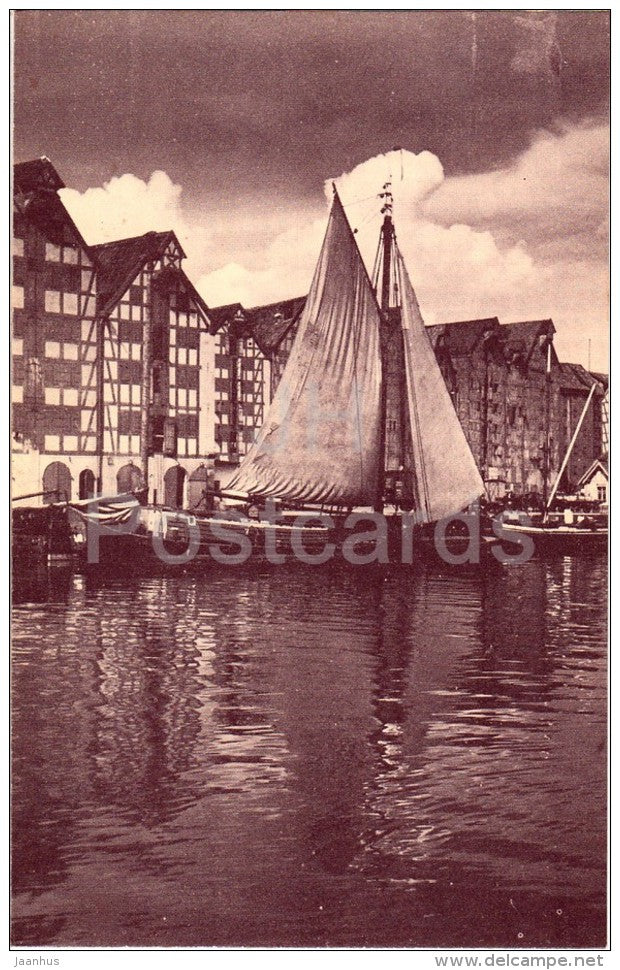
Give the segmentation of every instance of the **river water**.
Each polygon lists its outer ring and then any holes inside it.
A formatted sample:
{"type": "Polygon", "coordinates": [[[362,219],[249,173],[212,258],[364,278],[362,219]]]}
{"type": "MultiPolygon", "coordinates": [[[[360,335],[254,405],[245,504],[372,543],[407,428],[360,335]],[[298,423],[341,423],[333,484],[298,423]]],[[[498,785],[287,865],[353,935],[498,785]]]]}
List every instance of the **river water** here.
{"type": "Polygon", "coordinates": [[[385,575],[363,570],[337,574],[310,567],[270,569],[252,576],[236,573],[92,576],[64,572],[16,581],[13,623],[13,943],[32,946],[214,946],[604,946],[606,937],[606,564],[568,558],[470,573],[422,568],[385,575]]]}

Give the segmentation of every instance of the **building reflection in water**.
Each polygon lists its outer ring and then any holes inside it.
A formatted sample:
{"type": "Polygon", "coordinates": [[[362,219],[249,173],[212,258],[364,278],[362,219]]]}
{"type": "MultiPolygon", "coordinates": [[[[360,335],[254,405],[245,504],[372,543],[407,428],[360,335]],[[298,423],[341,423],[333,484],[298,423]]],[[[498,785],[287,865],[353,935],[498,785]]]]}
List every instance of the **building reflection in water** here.
{"type": "Polygon", "coordinates": [[[14,694],[16,940],[148,945],[269,944],[416,945],[595,945],[601,934],[604,815],[604,678],[599,657],[605,633],[600,608],[605,572],[561,561],[485,572],[325,573],[321,570],[109,579],[74,577],[47,606],[27,606],[16,643],[14,694]]]}

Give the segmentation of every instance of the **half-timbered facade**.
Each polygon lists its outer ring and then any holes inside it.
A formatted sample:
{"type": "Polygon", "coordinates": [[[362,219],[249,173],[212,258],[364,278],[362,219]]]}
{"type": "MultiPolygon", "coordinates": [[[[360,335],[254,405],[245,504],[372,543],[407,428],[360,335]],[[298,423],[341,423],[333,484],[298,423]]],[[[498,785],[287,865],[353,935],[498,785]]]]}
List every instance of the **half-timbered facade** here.
{"type": "MultiPolygon", "coordinates": [[[[207,479],[218,478],[223,486],[255,438],[280,379],[294,340],[305,297],[248,309],[236,303],[210,311],[181,267],[185,255],[173,232],[158,232],[88,247],[57,193],[64,185],[48,158],[15,165],[13,243],[13,470],[15,495],[46,492],[34,502],[135,490],[157,504],[198,508],[203,501],[207,479]]],[[[496,317],[428,327],[429,337],[471,448],[492,497],[511,492],[543,491],[558,469],[594,379],[600,384],[561,485],[570,490],[594,458],[607,449],[605,409],[606,378],[558,361],[553,345],[554,326],[550,319],[502,325],[496,317]]]]}
{"type": "Polygon", "coordinates": [[[184,253],[173,232],[150,233],[89,248],[57,195],[63,184],[49,160],[41,159],[14,167],[15,200],[13,254],[13,395],[14,495],[46,492],[33,500],[49,501],[134,490],[153,502],[172,505],[196,504],[204,490],[204,483],[214,453],[213,362],[214,337],[209,333],[209,311],[181,267],[184,253]]]}
{"type": "Polygon", "coordinates": [[[247,312],[238,303],[211,310],[212,330],[214,337],[214,434],[216,449],[224,483],[227,475],[247,452],[253,441],[257,430],[262,426],[266,406],[270,398],[269,388],[270,376],[269,360],[262,350],[248,320],[247,312]]]}

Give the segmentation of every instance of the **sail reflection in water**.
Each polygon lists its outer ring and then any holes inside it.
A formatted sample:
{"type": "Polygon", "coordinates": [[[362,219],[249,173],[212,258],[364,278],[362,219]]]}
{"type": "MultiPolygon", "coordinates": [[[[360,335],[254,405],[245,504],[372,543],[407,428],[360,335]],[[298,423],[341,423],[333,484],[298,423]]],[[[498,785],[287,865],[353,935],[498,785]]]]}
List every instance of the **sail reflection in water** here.
{"type": "Polygon", "coordinates": [[[349,573],[338,577],[300,568],[248,576],[93,579],[73,575],[28,597],[15,610],[14,701],[14,943],[28,945],[207,945],[212,944],[602,946],[605,940],[605,571],[602,565],[565,559],[483,574],[416,572],[386,576],[349,573]]]}

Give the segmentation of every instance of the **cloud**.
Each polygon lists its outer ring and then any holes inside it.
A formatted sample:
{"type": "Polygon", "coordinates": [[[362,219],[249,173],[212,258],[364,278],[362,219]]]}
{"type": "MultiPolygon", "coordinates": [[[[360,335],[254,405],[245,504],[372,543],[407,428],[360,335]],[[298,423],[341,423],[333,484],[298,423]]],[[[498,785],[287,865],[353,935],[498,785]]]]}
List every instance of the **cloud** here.
{"type": "Polygon", "coordinates": [[[233,302],[240,302],[247,307],[258,305],[305,294],[309,288],[324,234],[326,221],[324,217],[297,224],[279,234],[266,249],[263,258],[263,268],[252,269],[233,261],[207,274],[200,276],[196,284],[199,291],[212,307],[233,302]]]}
{"type": "Polygon", "coordinates": [[[182,186],[174,184],[164,171],[154,171],[147,182],[131,174],[125,174],[111,179],[101,187],[89,188],[83,193],[68,188],[61,190],[61,197],[88,244],[95,244],[135,235],[140,235],[151,230],[158,231],[174,230],[184,248],[189,239],[189,230],[181,210],[182,186]]]}
{"type": "MultiPolygon", "coordinates": [[[[539,132],[528,149],[503,170],[446,179],[440,160],[429,152],[394,151],[365,161],[334,179],[368,268],[373,266],[381,217],[378,195],[384,183],[391,180],[397,235],[427,324],[497,315],[503,321],[550,318],[556,322],[558,351],[567,359],[587,360],[588,340],[592,340],[592,366],[607,368],[608,273],[607,268],[608,129],[603,125],[566,126],[555,132],[539,132]]],[[[326,216],[301,224],[277,237],[266,250],[263,266],[254,272],[234,262],[200,278],[198,286],[210,305],[238,301],[251,306],[307,292],[326,223],[326,216]]],[[[325,182],[325,198],[332,199],[331,178],[325,182]]]]}
{"type": "Polygon", "coordinates": [[[478,226],[491,224],[496,232],[524,234],[531,246],[535,247],[549,239],[592,233],[607,217],[609,177],[609,128],[605,125],[565,127],[555,134],[546,131],[538,133],[528,150],[516,158],[510,166],[491,172],[448,179],[424,202],[423,211],[426,217],[443,225],[459,221],[478,226]]]}
{"type": "MultiPolygon", "coordinates": [[[[367,266],[372,269],[381,221],[379,193],[386,182],[391,182],[398,239],[427,324],[497,315],[503,321],[552,317],[557,326],[557,349],[567,358],[587,360],[588,338],[592,340],[592,365],[600,370],[607,368],[608,273],[607,268],[608,128],[593,123],[537,133],[529,148],[505,167],[491,172],[446,178],[440,159],[432,153],[397,150],[368,159],[334,178],[367,266]]],[[[158,170],[146,182],[128,173],[82,193],[65,188],[61,196],[89,243],[156,230],[174,229],[189,257],[185,268],[210,306],[238,302],[250,307],[304,294],[309,288],[326,226],[327,206],[259,198],[211,206],[208,213],[181,203],[182,188],[158,170]]],[[[327,202],[332,198],[332,178],[324,186],[327,202]]]]}

